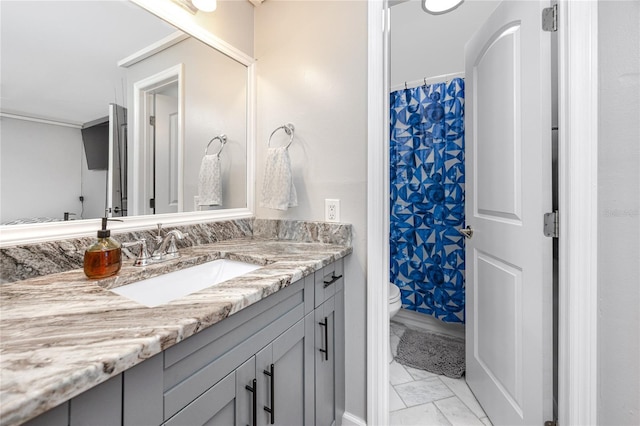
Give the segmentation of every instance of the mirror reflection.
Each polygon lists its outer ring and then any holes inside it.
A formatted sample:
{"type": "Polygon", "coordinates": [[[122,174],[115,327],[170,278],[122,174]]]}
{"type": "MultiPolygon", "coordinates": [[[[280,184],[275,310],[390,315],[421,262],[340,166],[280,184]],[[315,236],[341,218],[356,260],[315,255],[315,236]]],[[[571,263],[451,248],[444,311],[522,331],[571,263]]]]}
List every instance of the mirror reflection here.
{"type": "Polygon", "coordinates": [[[0,224],[7,224],[86,219],[108,216],[132,216],[247,207],[247,67],[187,35],[128,1],[64,2],[60,1],[1,1],[0,6],[1,30],[0,177],[0,224]],[[223,146],[216,140],[205,150],[211,139],[224,134],[226,142],[223,146]],[[201,166],[209,171],[204,180],[200,175],[201,166]]]}

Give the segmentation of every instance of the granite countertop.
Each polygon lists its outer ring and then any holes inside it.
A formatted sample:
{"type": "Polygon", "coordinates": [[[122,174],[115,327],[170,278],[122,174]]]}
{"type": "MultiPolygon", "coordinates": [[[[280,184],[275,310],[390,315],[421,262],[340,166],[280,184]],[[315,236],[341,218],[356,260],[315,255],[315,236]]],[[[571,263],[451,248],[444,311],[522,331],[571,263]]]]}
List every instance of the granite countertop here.
{"type": "Polygon", "coordinates": [[[246,238],[180,249],[181,258],[143,268],[130,266],[133,261],[127,260],[118,276],[100,280],[88,280],[80,269],[4,284],[0,288],[0,426],[20,424],[58,405],[229,316],[350,253],[352,247],[340,245],[246,238]],[[263,265],[260,269],[158,307],[148,308],[114,293],[108,289],[218,258],[225,258],[263,265]]]}

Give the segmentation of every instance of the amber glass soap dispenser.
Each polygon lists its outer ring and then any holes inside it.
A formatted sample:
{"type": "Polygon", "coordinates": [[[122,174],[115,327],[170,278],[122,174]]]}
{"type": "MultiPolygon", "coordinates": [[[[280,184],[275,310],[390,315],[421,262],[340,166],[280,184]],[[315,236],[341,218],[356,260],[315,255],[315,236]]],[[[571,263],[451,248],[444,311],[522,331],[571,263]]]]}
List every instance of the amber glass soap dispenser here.
{"type": "Polygon", "coordinates": [[[97,233],[98,240],[88,248],[86,250],[84,256],[84,271],[87,277],[94,279],[105,278],[117,274],[121,267],[121,244],[110,237],[110,230],[107,229],[107,218],[102,218],[102,227],[97,233]]]}

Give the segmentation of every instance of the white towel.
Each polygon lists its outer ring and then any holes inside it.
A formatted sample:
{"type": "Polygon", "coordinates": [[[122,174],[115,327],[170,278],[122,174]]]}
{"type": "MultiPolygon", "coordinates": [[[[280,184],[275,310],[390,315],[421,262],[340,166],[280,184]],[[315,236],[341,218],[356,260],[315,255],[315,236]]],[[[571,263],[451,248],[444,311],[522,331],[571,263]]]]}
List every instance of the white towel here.
{"type": "Polygon", "coordinates": [[[294,185],[289,154],[286,147],[268,148],[262,194],[262,199],[260,205],[264,207],[279,210],[286,210],[290,207],[294,207],[298,205],[296,189],[294,185]]]}
{"type": "Polygon", "coordinates": [[[199,174],[198,189],[199,199],[198,204],[201,206],[205,206],[222,205],[221,172],[220,157],[214,153],[213,155],[205,155],[202,160],[199,174]]]}

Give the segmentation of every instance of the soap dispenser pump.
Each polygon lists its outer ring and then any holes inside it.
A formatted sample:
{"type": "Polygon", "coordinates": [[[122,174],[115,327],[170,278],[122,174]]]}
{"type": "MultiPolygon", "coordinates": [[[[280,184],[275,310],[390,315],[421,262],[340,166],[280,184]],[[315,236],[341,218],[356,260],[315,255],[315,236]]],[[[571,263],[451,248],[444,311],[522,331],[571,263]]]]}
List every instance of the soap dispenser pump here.
{"type": "Polygon", "coordinates": [[[86,250],[84,256],[84,271],[87,277],[94,279],[105,278],[117,274],[121,267],[121,244],[110,237],[110,230],[107,229],[107,224],[108,218],[103,217],[101,229],[97,233],[98,240],[88,248],[86,250]]]}

